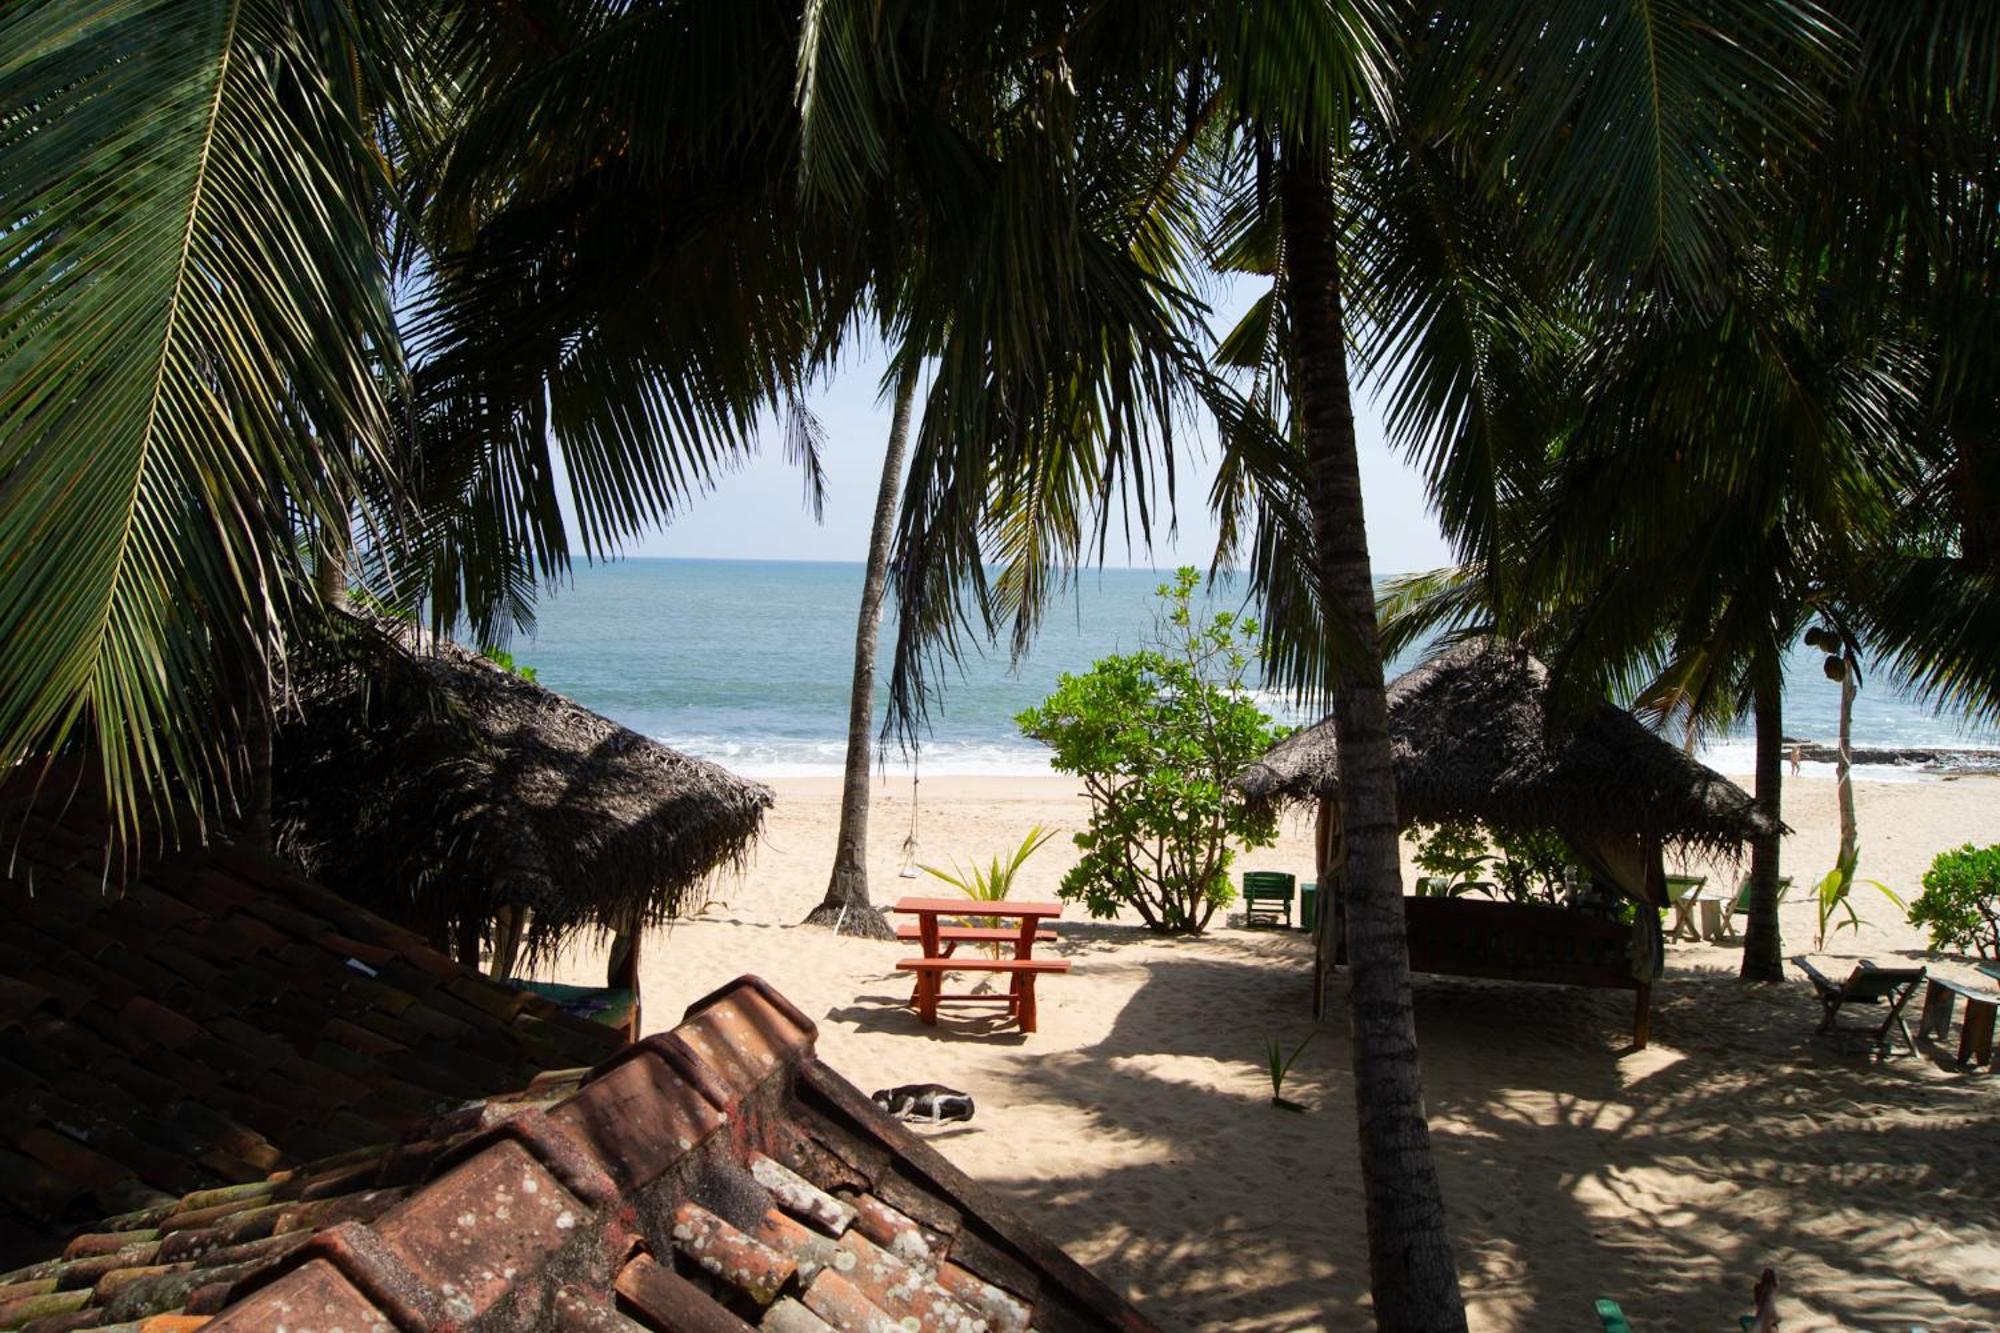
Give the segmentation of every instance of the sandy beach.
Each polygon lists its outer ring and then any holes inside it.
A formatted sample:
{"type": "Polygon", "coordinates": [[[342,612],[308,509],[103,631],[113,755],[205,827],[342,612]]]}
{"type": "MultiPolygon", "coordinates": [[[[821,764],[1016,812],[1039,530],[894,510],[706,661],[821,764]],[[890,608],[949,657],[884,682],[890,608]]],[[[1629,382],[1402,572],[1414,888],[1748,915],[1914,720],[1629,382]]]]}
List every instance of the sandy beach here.
{"type": "MultiPolygon", "coordinates": [[[[1612,1296],[1642,1330],[1734,1328],[1762,1266],[1780,1270],[1785,1329],[1994,1329],[2000,1311],[2000,1080],[1918,1057],[1875,1062],[1860,1043],[1814,1040],[1818,1009],[1805,982],[1750,987],[1735,981],[1736,950],[1672,944],[1646,1051],[1628,1055],[1631,994],[1418,977],[1416,1007],[1433,1133],[1474,1329],[1593,1328],[1592,1300],[1612,1296]]],[[[1308,1113],[1273,1109],[1262,1063],[1266,1034],[1294,1043],[1306,1034],[1309,945],[1301,934],[1220,924],[1201,940],[1157,940],[1133,922],[1090,923],[1074,908],[1054,949],[1074,970],[1041,985],[1041,1030],[1030,1037],[964,1010],[927,1029],[905,1005],[910,985],[892,969],[908,949],[795,926],[822,894],[838,817],[835,779],[785,779],[753,865],[713,884],[705,913],[646,940],[643,967],[646,1027],[671,1027],[688,1001],[746,971],[766,977],[819,1022],[821,1055],[861,1088],[938,1081],[974,1094],[974,1121],[925,1133],[950,1159],[997,1190],[1166,1329],[1316,1329],[1366,1326],[1368,1266],[1341,1007],[1295,1064],[1286,1090],[1308,1113]]],[[[925,778],[916,809],[921,859],[942,864],[1010,850],[1032,824],[1064,831],[1027,867],[1015,897],[1052,898],[1087,809],[1069,778],[925,778]]],[[[1934,853],[1963,842],[2000,843],[2000,777],[1857,784],[1863,876],[1911,896],[1934,853]]],[[[1782,912],[1787,955],[1812,949],[1816,915],[1806,886],[1832,864],[1837,832],[1832,782],[1808,777],[1786,784],[1786,868],[1801,884],[1782,912]]],[[[1855,893],[1865,928],[1828,939],[1821,969],[1844,976],[1854,959],[1920,956],[1925,940],[1865,885],[1855,893]]],[[[935,885],[896,875],[912,808],[907,780],[878,782],[870,868],[878,903],[935,885]]],[[[1281,843],[1237,864],[1311,874],[1308,824],[1288,819],[1281,843]]],[[[584,952],[544,966],[542,976],[599,982],[602,964],[584,952]]],[[[1684,868],[1734,881],[1731,866],[1684,868]]]]}

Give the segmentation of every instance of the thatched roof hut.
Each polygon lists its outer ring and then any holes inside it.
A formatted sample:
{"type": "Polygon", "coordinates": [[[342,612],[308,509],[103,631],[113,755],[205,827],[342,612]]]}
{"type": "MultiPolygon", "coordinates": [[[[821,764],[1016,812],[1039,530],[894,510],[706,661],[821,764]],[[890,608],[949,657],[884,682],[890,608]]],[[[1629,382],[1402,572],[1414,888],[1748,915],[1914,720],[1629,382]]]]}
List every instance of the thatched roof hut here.
{"type": "MultiPolygon", "coordinates": [[[[1494,828],[1637,835],[1665,844],[1713,852],[1732,852],[1766,828],[1765,818],[1740,787],[1667,742],[1619,707],[1603,701],[1570,719],[1551,719],[1548,669],[1531,654],[1503,643],[1477,639],[1457,646],[1397,678],[1389,687],[1389,722],[1402,824],[1474,818],[1494,828]]],[[[1340,783],[1332,718],[1283,739],[1239,777],[1239,787],[1255,801],[1288,803],[1337,798],[1340,783]]]]}
{"type": "MultiPolygon", "coordinates": [[[[1572,715],[1552,716],[1549,672],[1532,654],[1501,640],[1473,640],[1459,645],[1397,678],[1388,688],[1389,727],[1402,825],[1470,819],[1504,831],[1555,831],[1599,881],[1653,908],[1667,905],[1664,847],[1730,854],[1771,827],[1742,789],[1660,738],[1625,711],[1601,701],[1572,715]]],[[[1662,973],[1663,950],[1658,911],[1635,912],[1628,932],[1583,914],[1530,904],[1418,898],[1406,904],[1407,945],[1412,971],[1635,989],[1634,1046],[1647,1042],[1652,982],[1662,973]]],[[[1257,803],[1317,802],[1316,870],[1327,904],[1316,941],[1313,996],[1316,1017],[1323,1009],[1328,969],[1345,961],[1338,759],[1332,718],[1283,739],[1238,778],[1238,787],[1257,803]]]]}
{"type": "Polygon", "coordinates": [[[314,875],[352,898],[467,951],[497,918],[496,951],[548,949],[582,929],[626,934],[681,913],[692,890],[718,866],[742,859],[774,798],[770,789],[645,738],[450,641],[436,641],[407,627],[357,621],[338,651],[302,665],[294,679],[295,705],[280,720],[274,781],[280,846],[314,875]],[[519,941],[499,937],[525,916],[529,920],[519,941]]]}

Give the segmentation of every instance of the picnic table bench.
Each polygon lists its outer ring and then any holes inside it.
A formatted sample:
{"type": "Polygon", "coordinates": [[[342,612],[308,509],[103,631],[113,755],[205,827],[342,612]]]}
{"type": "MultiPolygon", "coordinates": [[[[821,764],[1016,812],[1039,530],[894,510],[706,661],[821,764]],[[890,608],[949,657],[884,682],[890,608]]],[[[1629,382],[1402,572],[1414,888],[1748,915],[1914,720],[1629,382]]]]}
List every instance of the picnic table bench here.
{"type": "MultiPolygon", "coordinates": [[[[959,943],[1011,944],[1018,941],[1021,932],[1015,927],[972,927],[939,924],[938,937],[943,956],[950,957],[959,943]]],[[[921,942],[923,929],[916,922],[897,924],[895,931],[897,940],[907,942],[921,942]]],[[[1036,930],[1035,941],[1043,943],[1054,942],[1058,937],[1054,930],[1044,928],[1036,930]]]]}
{"type": "Polygon", "coordinates": [[[921,942],[923,957],[903,959],[896,968],[916,975],[911,1003],[925,1024],[935,1025],[940,1004],[1003,1004],[1011,1011],[1024,1034],[1036,1031],[1036,977],[1070,970],[1067,960],[1032,958],[1033,944],[1057,938],[1045,924],[1062,914],[1060,902],[976,902],[968,900],[907,897],[896,902],[892,911],[916,916],[915,923],[898,924],[897,938],[921,942]],[[953,972],[977,972],[1007,975],[1011,984],[1006,994],[942,993],[943,976],[953,972]],[[957,957],[954,952],[960,943],[1012,944],[1012,957],[957,957]],[[1018,925],[995,927],[947,923],[946,917],[1014,920],[1018,925]]]}
{"type": "Polygon", "coordinates": [[[1919,1028],[1920,1034],[1942,1040],[1947,1036],[1956,1002],[1962,998],[1966,1001],[1955,1062],[1960,1066],[1993,1065],[1996,1013],[2000,1013],[2000,990],[1971,985],[1932,974],[1928,980],[1919,1028]]]}

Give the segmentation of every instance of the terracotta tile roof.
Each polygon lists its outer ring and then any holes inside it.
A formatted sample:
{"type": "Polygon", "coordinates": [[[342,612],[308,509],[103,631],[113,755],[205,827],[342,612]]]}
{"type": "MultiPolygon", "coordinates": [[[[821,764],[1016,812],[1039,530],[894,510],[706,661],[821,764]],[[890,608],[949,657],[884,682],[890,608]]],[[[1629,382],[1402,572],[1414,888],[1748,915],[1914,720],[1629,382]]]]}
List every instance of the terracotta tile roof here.
{"type": "Polygon", "coordinates": [[[104,827],[71,801],[56,824],[51,797],[34,802],[18,782],[0,791],[0,1041],[0,1269],[49,1252],[80,1227],[108,1212],[157,1209],[195,1191],[206,1207],[235,1207],[218,1188],[265,1189],[274,1170],[398,1140],[411,1126],[497,1089],[525,1086],[540,1071],[593,1064],[618,1047],[618,1035],[455,964],[418,937],[347,903],[268,858],[218,847],[178,852],[106,875],[104,827]]]}
{"type": "Polygon", "coordinates": [[[39,1333],[112,1325],[161,1333],[212,1315],[206,1333],[279,1328],[652,1330],[955,1330],[963,1333],[1152,1327],[1128,1305],[815,1058],[815,1026],[760,980],[748,976],[692,1006],[679,1028],[632,1045],[575,1082],[550,1075],[514,1098],[477,1105],[423,1127],[414,1140],[126,1216],[72,1242],[62,1258],[0,1277],[0,1327],[39,1333]]]}

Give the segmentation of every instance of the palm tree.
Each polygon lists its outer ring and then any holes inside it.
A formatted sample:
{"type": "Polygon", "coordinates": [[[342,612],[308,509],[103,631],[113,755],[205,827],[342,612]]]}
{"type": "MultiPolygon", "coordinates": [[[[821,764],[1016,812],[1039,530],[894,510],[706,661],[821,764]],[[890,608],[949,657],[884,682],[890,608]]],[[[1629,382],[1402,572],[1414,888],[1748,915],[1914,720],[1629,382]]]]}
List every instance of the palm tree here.
{"type": "MultiPolygon", "coordinates": [[[[1276,171],[1283,302],[1264,303],[1271,338],[1231,340],[1283,349],[1271,374],[1288,378],[1291,428],[1273,433],[1267,411],[1244,413],[1204,384],[1199,393],[1222,413],[1235,451],[1226,514],[1246,514],[1244,495],[1266,501],[1252,570],[1282,632],[1279,661],[1305,686],[1327,684],[1344,717],[1343,770],[1383,773],[1382,681],[1354,456],[1346,346],[1372,332],[1379,348],[1410,345],[1405,435],[1462,471],[1461,422],[1478,415],[1495,301],[1476,302],[1463,268],[1432,262],[1400,267],[1385,258],[1423,242],[1455,239],[1437,223],[1358,241],[1348,177],[1362,152],[1385,142],[1474,198],[1546,201],[1542,253],[1564,246],[1590,263],[1566,268],[1597,302],[1620,302],[1650,283],[1684,282],[1720,263],[1719,238],[1750,209],[1748,176],[1712,177],[1714,141],[1748,123],[1774,135],[1810,121],[1818,107],[1773,55],[1802,60],[1821,40],[1816,11],[1737,5],[1716,28],[1671,15],[1672,43],[1649,43],[1661,16],[1580,4],[1453,6],[1413,16],[1400,48],[1390,38],[1404,9],[1387,4],[1017,6],[995,19],[824,3],[809,11],[808,85],[807,144],[851,180],[895,151],[885,130],[952,96],[994,84],[1050,124],[1069,116],[1087,146],[1092,129],[1130,146],[1135,175],[1157,172],[1162,196],[1200,195],[1232,149],[1258,155],[1260,187],[1276,171]],[[924,84],[922,51],[959,52],[979,77],[924,84]],[[1349,291],[1368,293],[1362,321],[1347,317],[1349,291]],[[1421,53],[1398,77],[1389,50],[1421,53]]],[[[924,654],[954,647],[968,601],[974,623],[993,623],[979,544],[982,532],[1040,533],[1009,548],[1015,638],[1030,632],[1049,563],[1077,551],[1080,503],[1107,501],[1120,452],[1093,471],[1079,467],[1075,437],[1016,432],[978,468],[962,461],[984,438],[975,425],[957,451],[952,411],[927,411],[906,496],[896,564],[903,615],[892,694],[898,717],[920,714],[924,654]]],[[[1353,971],[1355,1050],[1378,1318],[1390,1326],[1453,1326],[1463,1319],[1424,1129],[1401,937],[1391,788],[1386,781],[1354,787],[1344,814],[1350,892],[1376,910],[1353,971]]],[[[1015,281],[1014,304],[1062,317],[1061,289],[1015,281]]],[[[933,392],[933,407],[953,407],[949,389],[933,392]]]]}
{"type": "MultiPolygon", "coordinates": [[[[0,364],[0,765],[81,742],[95,748],[117,813],[129,825],[147,803],[172,815],[172,789],[242,802],[270,692],[262,669],[352,581],[490,640],[531,613],[536,588],[685,504],[746,453],[767,413],[795,405],[817,331],[844,319],[796,217],[794,178],[770,166],[796,131],[790,80],[798,17],[772,5],[623,8],[549,0],[499,7],[413,0],[120,1],[81,12],[59,0],[22,0],[0,19],[0,364]],[[668,82],[636,87],[606,56],[635,35],[668,82]],[[757,49],[764,74],[718,93],[705,74],[757,49]],[[565,529],[559,487],[564,475],[579,531],[565,529]]],[[[809,420],[794,410],[787,442],[815,476],[809,420]]]]}
{"type": "Polygon", "coordinates": [[[369,133],[369,115],[387,106],[418,128],[400,94],[418,41],[393,3],[181,5],[125,0],[81,9],[60,0],[21,0],[0,18],[0,361],[0,767],[81,740],[95,747],[120,822],[171,781],[212,792],[242,776],[231,751],[262,707],[237,664],[269,660],[282,626],[310,595],[309,569],[280,530],[291,518],[331,526],[391,450],[402,353],[372,219],[390,187],[369,133]],[[341,11],[332,33],[313,21],[317,9],[341,11]]]}
{"type": "Polygon", "coordinates": [[[916,390],[916,378],[906,373],[897,380],[892,420],[872,522],[857,627],[840,819],[834,861],[825,897],[805,920],[845,931],[850,917],[853,932],[871,938],[894,938],[894,933],[872,907],[867,874],[867,853],[872,735],[874,727],[875,663],[898,495],[908,447],[911,412],[916,390]]]}
{"type": "MultiPolygon", "coordinates": [[[[1531,640],[1554,663],[1572,698],[1620,693],[1656,716],[1688,727],[1755,718],[1757,800],[1776,826],[1781,782],[1784,668],[1789,652],[1809,624],[1834,624],[1849,647],[1860,645],[1880,588],[1869,571],[1897,554],[1907,505],[1924,470],[1915,407],[1923,371],[1895,323],[1856,303],[1786,289],[1785,278],[1753,255],[1734,265],[1711,314],[1691,309],[1588,329],[1577,363],[1556,370],[1540,398],[1567,395],[1570,415],[1516,461],[1512,500],[1493,526],[1501,535],[1493,567],[1396,590],[1392,638],[1402,644],[1431,629],[1496,629],[1531,640]]],[[[1783,959],[1776,914],[1779,834],[1753,843],[1751,915],[1742,968],[1745,979],[1778,980],[1783,959]]]]}

